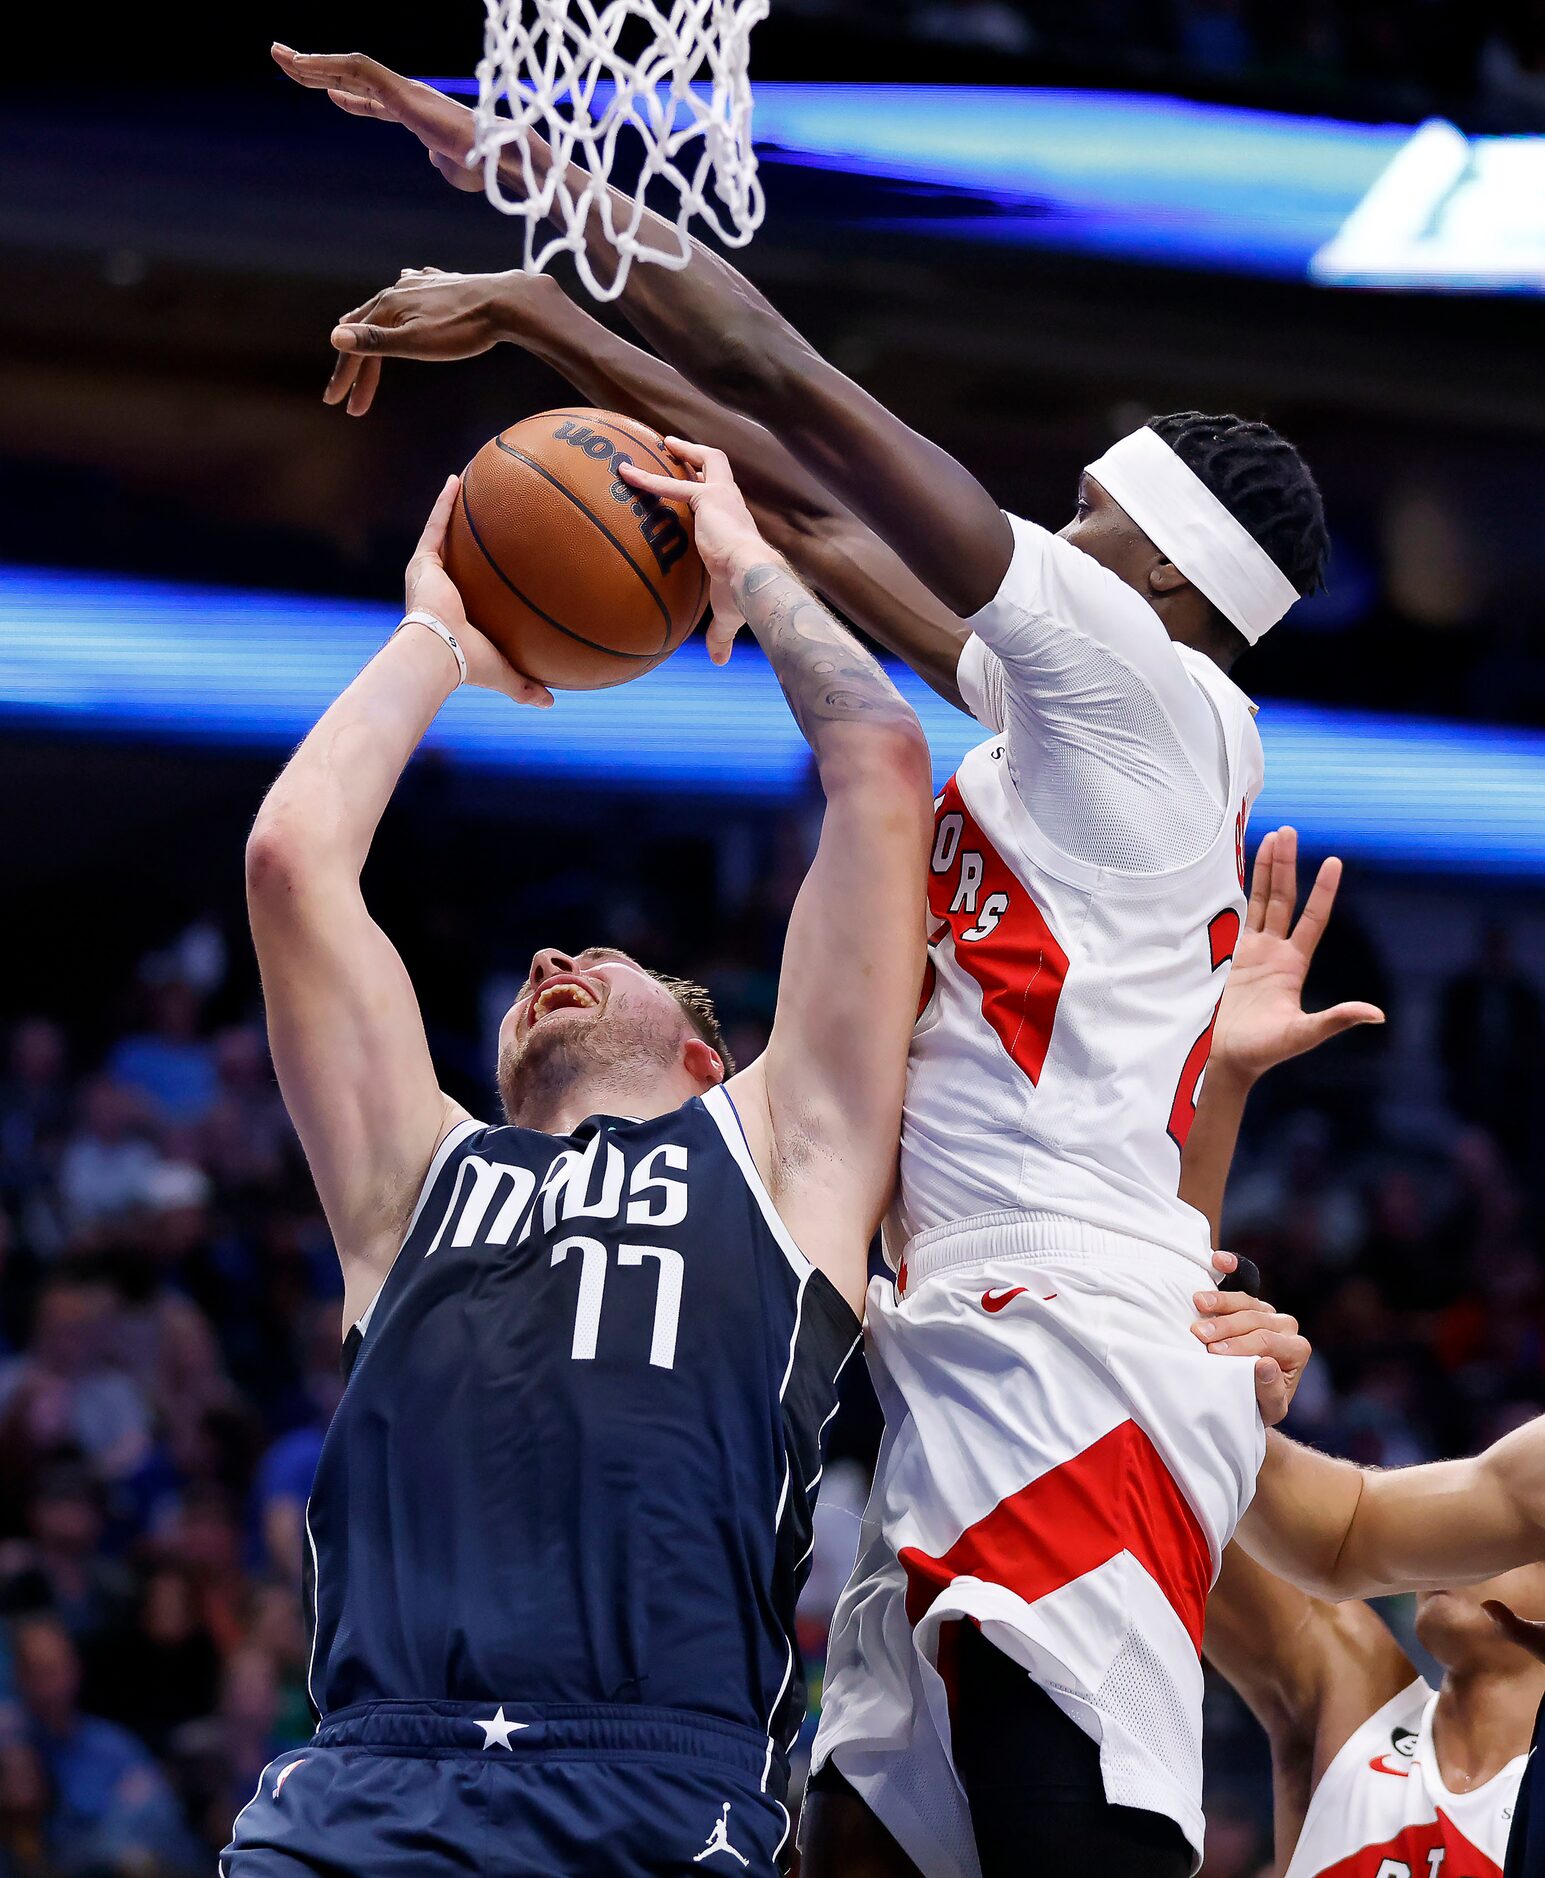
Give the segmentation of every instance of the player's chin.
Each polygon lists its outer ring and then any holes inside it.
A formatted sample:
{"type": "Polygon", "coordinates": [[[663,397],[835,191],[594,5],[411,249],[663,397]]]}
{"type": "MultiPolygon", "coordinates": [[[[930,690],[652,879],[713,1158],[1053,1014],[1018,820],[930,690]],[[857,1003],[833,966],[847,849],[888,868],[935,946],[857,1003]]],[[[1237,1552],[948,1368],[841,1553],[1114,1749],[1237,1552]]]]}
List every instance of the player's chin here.
{"type": "Polygon", "coordinates": [[[498,1086],[509,1107],[509,1092],[515,1090],[535,1072],[549,1066],[554,1060],[583,1051],[587,1043],[598,1033],[603,1010],[574,1007],[554,1011],[521,1028],[502,1045],[497,1068],[498,1086]]]}
{"type": "Polygon", "coordinates": [[[572,1043],[576,1038],[596,1031],[604,1019],[604,1006],[563,1005],[530,1021],[518,1038],[516,1046],[524,1055],[564,1043],[572,1043]]]}

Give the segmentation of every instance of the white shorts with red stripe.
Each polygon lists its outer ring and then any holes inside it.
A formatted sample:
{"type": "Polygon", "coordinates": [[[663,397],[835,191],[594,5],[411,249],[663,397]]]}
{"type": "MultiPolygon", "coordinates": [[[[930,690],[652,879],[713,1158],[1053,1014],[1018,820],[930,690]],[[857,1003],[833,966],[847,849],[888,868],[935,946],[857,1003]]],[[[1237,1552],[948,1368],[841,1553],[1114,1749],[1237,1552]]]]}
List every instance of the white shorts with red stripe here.
{"type": "Polygon", "coordinates": [[[904,1298],[877,1279],[868,1299],[868,1360],[887,1423],[857,1566],[834,1620],[815,1761],[833,1760],[928,1878],[974,1878],[978,1869],[964,1796],[950,1764],[947,1624],[970,1618],[1099,1743],[1107,1799],[1173,1818],[1201,1857],[1201,1645],[1205,1601],[1227,1542],[1250,1500],[1265,1447],[1250,1361],[1213,1357],[1191,1333],[1198,1268],[1180,1254],[1068,1221],[1014,1214],[919,1238],[908,1249],[904,1298]]]}

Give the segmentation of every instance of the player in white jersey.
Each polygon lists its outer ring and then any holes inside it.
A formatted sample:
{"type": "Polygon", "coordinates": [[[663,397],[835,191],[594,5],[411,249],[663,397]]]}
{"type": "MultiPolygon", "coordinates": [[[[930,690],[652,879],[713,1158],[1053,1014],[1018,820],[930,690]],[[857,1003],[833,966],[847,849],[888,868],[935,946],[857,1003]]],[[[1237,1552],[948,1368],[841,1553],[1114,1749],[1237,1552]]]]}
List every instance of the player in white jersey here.
{"type": "Polygon", "coordinates": [[[1545,1691],[1545,1667],[1498,1631],[1482,1604],[1494,1598],[1521,1612],[1545,1615],[1545,1565],[1530,1565],[1470,1588],[1422,1593],[1417,1603],[1416,1636],[1445,1672],[1436,1689],[1422,1677],[1375,1611],[1361,1600],[1334,1605],[1307,1595],[1261,1567],[1232,1546],[1208,1610],[1207,1655],[1240,1691],[1267,1731],[1272,1750],[1278,1866],[1286,1878],[1500,1878],[1535,1715],[1545,1691]]]}
{"type": "MultiPolygon", "coordinates": [[[[1426,1681],[1373,1608],[1359,1598],[1337,1604],[1291,1584],[1233,1543],[1207,1605],[1205,1654],[1243,1696],[1269,1736],[1274,1780],[1276,1868],[1283,1878],[1500,1878],[1536,1710],[1545,1694],[1545,1665],[1495,1624],[1483,1606],[1494,1599],[1529,1617],[1545,1614],[1545,1565],[1530,1564],[1464,1589],[1424,1592],[1416,1604],[1416,1636],[1445,1672],[1437,1688],[1426,1681]]],[[[1294,933],[1286,929],[1296,890],[1295,845],[1289,832],[1263,839],[1247,930],[1220,1014],[1203,1104],[1188,1153],[1187,1188],[1216,1222],[1246,1095],[1264,1071],[1324,1039],[1298,1008],[1303,977],[1333,898],[1339,866],[1328,862],[1294,933]]],[[[1263,1308],[1230,1292],[1200,1296],[1209,1347],[1254,1348],[1250,1327],[1277,1323],[1263,1308]]],[[[1276,1486],[1269,1473],[1258,1496],[1267,1512],[1276,1486]]]]}
{"type": "MultiPolygon", "coordinates": [[[[1248,1368],[1210,1363],[1186,1330],[1208,1230],[1178,1199],[1180,1161],[1243,908],[1243,829],[1262,765],[1248,705],[1226,668],[1320,578],[1327,540],[1315,483],[1294,449],[1264,425],[1187,413],[1143,426],[1090,466],[1062,536],[1007,517],[975,479],[824,362],[728,264],[699,248],[685,270],[634,269],[620,307],[699,395],[657,362],[621,363],[616,341],[593,347],[605,364],[570,374],[589,394],[726,449],[763,524],[809,582],[991,729],[940,802],[931,896],[936,974],[913,1053],[892,1246],[900,1290],[871,1296],[871,1362],[888,1423],[864,1560],[838,1620],[819,1757],[829,1759],[929,1876],[1018,1871],[1031,1832],[1052,1864],[1082,1859],[1158,1878],[1186,1872],[1200,1853],[1200,1610],[1223,1548],[1250,1494],[1262,1446],[1248,1368]],[[960,1629],[988,1639],[960,1669],[960,1740],[1006,1739],[998,1705],[1019,1703],[1028,1772],[1005,1784],[988,1752],[960,1754],[941,1665],[960,1629]],[[1049,1738],[1098,1750],[1055,1788],[1038,1782],[1049,1738]],[[601,388],[632,373],[634,392],[601,388]]],[[[332,397],[366,409],[385,353],[459,357],[502,336],[495,306],[515,307],[510,333],[551,356],[552,296],[524,281],[507,291],[418,271],[344,320],[332,397]]],[[[362,58],[278,54],[287,71],[357,113],[406,123],[453,181],[471,140],[470,113],[362,58]]],[[[814,1832],[806,1868],[854,1870],[852,1858],[814,1832]]],[[[521,153],[528,179],[548,161],[534,140],[521,153]]]]}

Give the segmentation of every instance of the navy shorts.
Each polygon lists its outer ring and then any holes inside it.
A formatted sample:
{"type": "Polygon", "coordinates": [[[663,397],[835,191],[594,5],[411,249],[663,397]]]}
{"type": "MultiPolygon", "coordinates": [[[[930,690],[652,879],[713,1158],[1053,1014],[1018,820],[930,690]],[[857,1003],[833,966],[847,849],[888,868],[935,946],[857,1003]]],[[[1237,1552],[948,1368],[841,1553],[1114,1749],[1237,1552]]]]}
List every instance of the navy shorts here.
{"type": "Polygon", "coordinates": [[[219,1866],[221,1878],[441,1878],[442,1874],[479,1874],[491,1878],[775,1878],[789,1833],[788,1815],[775,1793],[762,1789],[769,1751],[766,1737],[712,1718],[646,1708],[377,1703],[341,1710],[327,1718],[307,1745],[278,1757],[264,1772],[257,1792],[239,1816],[219,1866]]]}

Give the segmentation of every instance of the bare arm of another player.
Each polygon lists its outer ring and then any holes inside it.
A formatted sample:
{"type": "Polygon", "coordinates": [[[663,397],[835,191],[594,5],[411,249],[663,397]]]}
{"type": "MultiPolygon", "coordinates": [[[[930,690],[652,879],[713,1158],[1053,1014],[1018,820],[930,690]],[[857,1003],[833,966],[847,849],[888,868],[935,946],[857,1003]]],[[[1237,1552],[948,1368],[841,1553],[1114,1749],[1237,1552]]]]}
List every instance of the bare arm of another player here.
{"type": "Polygon", "coordinates": [[[662,433],[688,437],[725,453],[764,539],[846,618],[905,661],[951,704],[962,705],[955,672],[970,630],[922,584],[896,553],[813,477],[764,426],[718,403],[668,364],[611,332],[568,297],[553,279],[523,274],[462,275],[418,268],[346,315],[332,335],[340,351],[325,398],[359,416],[371,408],[384,358],[446,360],[473,357],[502,341],[517,343],[564,376],[592,404],[638,417],[662,433]]]}
{"type": "Polygon", "coordinates": [[[1545,1558],[1545,1416],[1502,1438],[1480,1456],[1381,1472],[1328,1457],[1271,1432],[1254,1499],[1238,1529],[1237,1540],[1255,1560],[1318,1596],[1334,1600],[1472,1583],[1545,1558]]]}
{"type": "MultiPolygon", "coordinates": [[[[463,1112],[439,1090],[412,984],[396,951],[366,909],[359,878],[378,823],[412,752],[459,679],[453,652],[430,631],[416,627],[393,637],[321,718],[268,793],[251,831],[246,854],[247,897],[278,1081],[310,1166],[345,1273],[347,1313],[358,1315],[390,1269],[435,1147],[463,1112]]],[[[516,675],[465,622],[458,596],[439,564],[439,550],[457,486],[453,478],[442,493],[408,570],[407,604],[433,610],[461,641],[472,679],[528,702],[544,699],[545,691],[516,675]]]]}
{"type": "MultiPolygon", "coordinates": [[[[995,596],[1011,561],[1014,544],[1009,522],[984,487],[946,452],[916,433],[818,354],[742,275],[700,243],[694,242],[686,269],[634,266],[619,304],[637,329],[675,366],[713,397],[761,421],[840,498],[895,547],[912,570],[952,612],[969,617],[995,596]]],[[[358,54],[305,55],[275,46],[275,60],[298,84],[324,90],[347,112],[402,124],[420,138],[444,174],[461,181],[472,138],[471,110],[358,54]]],[[[614,258],[593,214],[586,228],[592,266],[603,276],[614,258]]],[[[500,174],[511,191],[524,187],[521,156],[507,157],[500,174]]],[[[672,227],[646,211],[643,233],[657,241],[674,239],[672,227]]],[[[550,159],[539,139],[530,137],[524,149],[537,177],[550,159]]],[[[630,220],[631,202],[613,189],[617,215],[630,220]]]]}
{"type": "Polygon", "coordinates": [[[1285,1870],[1298,1839],[1312,1792],[1329,1764],[1358,1726],[1414,1680],[1417,1672],[1373,1609],[1358,1600],[1337,1605],[1312,1596],[1261,1567],[1234,1543],[1225,1550],[1222,1571],[1208,1599],[1204,1648],[1207,1658],[1238,1691],[1265,1730],[1271,1743],[1274,1791],[1274,1825],[1278,1870],[1285,1870]]]}
{"type": "Polygon", "coordinates": [[[1217,1246],[1224,1193],[1249,1092],[1267,1069],[1311,1050],[1351,1027],[1384,1021],[1383,1013],[1371,1004],[1352,1001],[1315,1014],[1302,1011],[1302,993],[1307,971],[1332,913],[1343,864],[1333,857],[1323,863],[1295,926],[1298,841],[1296,831],[1286,827],[1266,834],[1257,849],[1246,921],[1219,1009],[1214,1039],[1195,1118],[1182,1161],[1180,1196],[1207,1216],[1217,1246]]]}
{"type": "MultiPolygon", "coordinates": [[[[754,1143],[765,1154],[774,1198],[796,1239],[858,1310],[867,1283],[867,1250],[893,1186],[907,1058],[925,955],[922,913],[933,803],[929,754],[918,720],[875,660],[770,551],[752,523],[723,454],[672,442],[705,476],[692,493],[698,543],[713,578],[715,613],[744,617],[767,655],[817,763],[826,805],[817,853],[798,895],[786,935],[776,1016],[766,1053],[730,1085],[754,1143]]],[[[683,485],[628,465],[626,480],[668,500],[681,500],[683,485]]]]}

